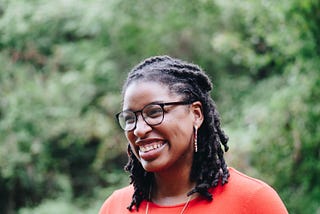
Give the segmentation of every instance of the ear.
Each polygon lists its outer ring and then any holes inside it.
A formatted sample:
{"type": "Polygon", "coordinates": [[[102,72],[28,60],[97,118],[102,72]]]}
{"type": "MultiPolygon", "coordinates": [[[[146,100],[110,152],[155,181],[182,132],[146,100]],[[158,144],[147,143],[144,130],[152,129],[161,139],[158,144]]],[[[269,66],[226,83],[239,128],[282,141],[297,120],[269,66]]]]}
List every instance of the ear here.
{"type": "Polygon", "coordinates": [[[204,118],[202,110],[202,105],[200,101],[197,101],[191,104],[191,108],[190,108],[192,113],[193,113],[194,118],[194,122],[193,126],[195,126],[199,128],[202,125],[204,118]]]}

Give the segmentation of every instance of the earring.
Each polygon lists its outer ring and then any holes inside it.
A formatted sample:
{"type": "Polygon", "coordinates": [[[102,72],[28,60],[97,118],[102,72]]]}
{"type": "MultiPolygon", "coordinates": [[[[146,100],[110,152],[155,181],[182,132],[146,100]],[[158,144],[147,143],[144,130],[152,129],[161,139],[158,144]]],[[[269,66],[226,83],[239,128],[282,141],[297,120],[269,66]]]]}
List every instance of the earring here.
{"type": "Polygon", "coordinates": [[[194,148],[195,154],[198,150],[197,141],[197,128],[198,130],[197,126],[194,126],[194,148]]]}

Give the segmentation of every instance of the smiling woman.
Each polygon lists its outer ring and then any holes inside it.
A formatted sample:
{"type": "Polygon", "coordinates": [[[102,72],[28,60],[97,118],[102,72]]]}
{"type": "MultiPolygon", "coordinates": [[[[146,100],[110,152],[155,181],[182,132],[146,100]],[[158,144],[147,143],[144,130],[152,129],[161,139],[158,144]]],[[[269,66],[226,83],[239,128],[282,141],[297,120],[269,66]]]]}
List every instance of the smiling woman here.
{"type": "Polygon", "coordinates": [[[100,214],[113,213],[219,213],[287,213],[286,209],[278,195],[271,187],[261,181],[247,176],[228,166],[224,159],[224,151],[228,150],[228,138],[223,132],[218,111],[210,95],[212,84],[210,80],[200,67],[168,56],[157,56],[147,59],[132,69],[123,88],[123,110],[117,114],[117,119],[129,142],[128,149],[129,160],[125,168],[130,173],[131,185],[116,191],[109,197],[100,209],[100,214]]]}
{"type": "Polygon", "coordinates": [[[184,102],[182,97],[173,93],[165,86],[156,82],[146,82],[132,83],[127,88],[124,97],[124,101],[123,105],[124,109],[148,109],[158,103],[158,107],[152,107],[159,109],[157,115],[153,115],[139,114],[135,123],[135,128],[131,131],[126,131],[126,136],[130,143],[131,149],[140,162],[142,166],[146,171],[151,172],[167,173],[171,170],[170,174],[174,172],[185,172],[189,174],[192,163],[192,158],[193,154],[192,147],[192,123],[196,126],[200,126],[202,119],[201,106],[200,102],[184,102]],[[158,123],[151,124],[146,122],[151,120],[158,123]],[[161,107],[163,105],[163,111],[161,107]]]}

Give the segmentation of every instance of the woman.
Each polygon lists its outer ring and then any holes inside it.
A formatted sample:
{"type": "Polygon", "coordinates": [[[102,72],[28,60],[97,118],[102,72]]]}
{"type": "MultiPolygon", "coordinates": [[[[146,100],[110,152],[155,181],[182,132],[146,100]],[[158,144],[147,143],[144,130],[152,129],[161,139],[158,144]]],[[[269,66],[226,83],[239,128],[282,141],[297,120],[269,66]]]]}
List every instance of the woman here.
{"type": "Polygon", "coordinates": [[[272,188],[263,182],[249,177],[227,166],[224,157],[224,150],[228,150],[227,142],[228,138],[221,129],[219,115],[213,100],[210,95],[212,84],[209,78],[198,66],[167,56],[156,56],[145,60],[134,68],[129,74],[123,88],[123,111],[117,114],[117,118],[121,127],[124,131],[129,143],[128,148],[129,161],[125,168],[130,173],[131,185],[116,191],[109,197],[100,209],[100,214],[113,213],[144,213],[148,214],[179,213],[274,213],[287,213],[286,209],[278,195],[272,188]]]}

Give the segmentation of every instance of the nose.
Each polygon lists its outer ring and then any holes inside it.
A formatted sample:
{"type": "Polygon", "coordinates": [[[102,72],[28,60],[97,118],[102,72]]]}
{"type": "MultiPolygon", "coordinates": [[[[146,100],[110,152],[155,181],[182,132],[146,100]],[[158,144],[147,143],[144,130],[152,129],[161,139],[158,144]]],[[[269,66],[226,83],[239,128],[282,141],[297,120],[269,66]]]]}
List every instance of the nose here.
{"type": "Polygon", "coordinates": [[[146,123],[142,117],[142,116],[140,113],[137,117],[136,129],[135,127],[134,131],[134,135],[140,138],[146,137],[145,136],[148,132],[152,130],[152,127],[146,123]]]}

